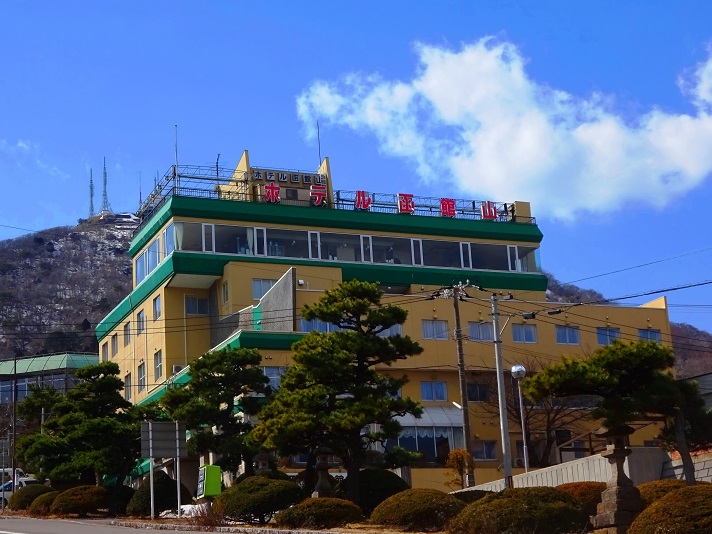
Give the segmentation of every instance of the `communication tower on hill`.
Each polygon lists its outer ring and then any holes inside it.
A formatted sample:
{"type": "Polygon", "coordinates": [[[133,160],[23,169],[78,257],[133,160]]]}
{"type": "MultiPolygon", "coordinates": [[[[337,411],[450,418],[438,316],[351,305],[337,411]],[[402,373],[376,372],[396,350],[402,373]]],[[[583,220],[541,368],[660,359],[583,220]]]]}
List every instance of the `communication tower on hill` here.
{"type": "Polygon", "coordinates": [[[90,172],[89,193],[90,197],[89,212],[89,218],[93,217],[95,215],[94,206],[94,187],[92,170],[90,167],[90,172]]]}
{"type": "Polygon", "coordinates": [[[106,161],[104,156],[103,177],[103,189],[101,209],[100,208],[101,213],[112,213],[112,210],[108,200],[107,189],[107,178],[106,161]]]}

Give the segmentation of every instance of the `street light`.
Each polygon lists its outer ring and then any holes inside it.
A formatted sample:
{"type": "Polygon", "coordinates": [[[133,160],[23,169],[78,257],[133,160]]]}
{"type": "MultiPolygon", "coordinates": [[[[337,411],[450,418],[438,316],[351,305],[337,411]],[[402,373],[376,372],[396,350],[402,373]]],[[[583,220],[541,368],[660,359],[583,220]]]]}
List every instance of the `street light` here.
{"type": "Polygon", "coordinates": [[[512,377],[517,381],[519,397],[520,416],[523,441],[523,452],[525,470],[528,474],[529,464],[527,442],[526,434],[525,417],[523,403],[523,398],[522,394],[521,381],[526,375],[526,369],[523,365],[517,364],[511,367],[511,371],[512,377]]]}

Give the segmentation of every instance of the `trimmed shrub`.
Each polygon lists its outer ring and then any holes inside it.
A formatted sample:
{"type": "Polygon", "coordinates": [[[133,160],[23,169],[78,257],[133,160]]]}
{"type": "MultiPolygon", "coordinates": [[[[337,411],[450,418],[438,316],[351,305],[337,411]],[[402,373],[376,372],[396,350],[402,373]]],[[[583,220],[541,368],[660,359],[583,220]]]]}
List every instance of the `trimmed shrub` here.
{"type": "Polygon", "coordinates": [[[574,497],[581,503],[583,512],[590,517],[597,514],[597,505],[602,501],[602,494],[608,485],[604,482],[583,481],[581,482],[574,482],[562,484],[556,487],[557,490],[563,491],[574,497]]]}
{"type": "MultiPolygon", "coordinates": [[[[136,491],[133,487],[122,485],[117,489],[113,487],[106,488],[110,491],[110,504],[114,504],[114,508],[113,512],[117,514],[125,515],[128,505],[136,491]]],[[[187,503],[191,503],[190,499],[187,503]]]]}
{"type": "MultiPolygon", "coordinates": [[[[645,507],[649,506],[659,499],[665,496],[670,492],[688,486],[684,480],[672,479],[664,479],[645,483],[644,483],[637,486],[643,500],[645,507]]],[[[700,481],[695,484],[709,484],[708,482],[700,481]]]]}
{"type": "Polygon", "coordinates": [[[484,497],[492,494],[493,492],[484,490],[468,489],[470,490],[459,491],[449,494],[466,504],[470,504],[476,502],[484,497]]]}
{"type": "Polygon", "coordinates": [[[318,529],[339,527],[351,523],[362,521],[364,517],[359,506],[348,500],[336,498],[310,498],[278,513],[275,517],[276,526],[291,528],[314,528],[318,529]]]}
{"type": "Polygon", "coordinates": [[[509,489],[487,496],[468,506],[450,523],[448,533],[453,534],[489,533],[506,534],[560,534],[584,530],[590,519],[582,512],[580,503],[573,497],[562,491],[547,487],[509,489]]]}
{"type": "Polygon", "coordinates": [[[59,494],[54,500],[50,508],[51,513],[59,515],[77,515],[83,518],[89,514],[95,514],[102,510],[107,510],[109,502],[109,492],[105,487],[86,485],[69,489],[59,494]]]}
{"type": "Polygon", "coordinates": [[[44,516],[49,515],[51,506],[55,499],[60,493],[59,491],[50,491],[39,496],[32,502],[28,508],[29,513],[34,516],[44,516]]]}
{"type": "Polygon", "coordinates": [[[8,507],[13,510],[26,510],[38,496],[55,490],[51,487],[40,484],[30,484],[19,489],[10,496],[8,503],[8,507]]]}
{"type": "MultiPolygon", "coordinates": [[[[166,510],[177,510],[177,500],[176,481],[170,477],[163,471],[154,471],[154,506],[155,514],[157,515],[166,510]]],[[[143,517],[150,516],[151,511],[150,494],[150,480],[148,475],[130,499],[126,508],[126,514],[130,516],[139,517],[143,517]]],[[[185,485],[181,484],[181,504],[192,504],[192,497],[185,485]]]]}
{"type": "Polygon", "coordinates": [[[216,512],[233,519],[251,523],[266,524],[276,512],[285,509],[301,500],[301,490],[297,484],[291,481],[277,480],[259,476],[245,478],[240,484],[231,487],[216,498],[213,505],[216,512]]]}
{"type": "MultiPolygon", "coordinates": [[[[386,469],[378,468],[367,468],[360,471],[359,482],[359,499],[361,508],[365,516],[369,517],[373,511],[377,506],[388,498],[395,494],[410,488],[409,484],[396,474],[386,469]]],[[[345,494],[346,481],[341,481],[336,489],[338,493],[345,494]]]]}
{"type": "Polygon", "coordinates": [[[671,491],[666,495],[656,500],[638,515],[628,531],[628,534],[656,534],[662,532],[669,534],[712,534],[712,484],[698,484],[693,486],[687,486],[671,491]]]}
{"type": "Polygon", "coordinates": [[[408,531],[438,531],[443,529],[451,519],[458,515],[466,507],[465,503],[456,498],[441,491],[433,489],[410,489],[398,493],[390,497],[377,506],[371,514],[370,521],[375,524],[396,526],[408,531]]]}

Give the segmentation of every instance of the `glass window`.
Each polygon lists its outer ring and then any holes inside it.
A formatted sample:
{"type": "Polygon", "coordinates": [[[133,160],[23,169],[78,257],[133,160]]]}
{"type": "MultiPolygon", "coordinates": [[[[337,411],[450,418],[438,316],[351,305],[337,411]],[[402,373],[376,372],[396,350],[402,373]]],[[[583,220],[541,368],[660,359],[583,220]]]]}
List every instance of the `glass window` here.
{"type": "Polygon", "coordinates": [[[282,378],[286,372],[287,368],[285,367],[267,366],[262,368],[265,375],[269,380],[269,386],[274,390],[278,389],[282,378]]]}
{"type": "Polygon", "coordinates": [[[208,252],[214,252],[214,240],[213,233],[214,225],[207,223],[203,223],[203,251],[208,252]]]}
{"type": "Polygon", "coordinates": [[[448,322],[445,320],[422,320],[422,327],[423,339],[427,339],[448,340],[448,322]]]}
{"type": "Polygon", "coordinates": [[[146,278],[146,263],[147,251],[144,251],[136,260],[135,267],[136,285],[137,285],[146,278]]]}
{"type": "Polygon", "coordinates": [[[253,241],[254,232],[252,227],[246,227],[222,225],[214,225],[215,241],[215,252],[221,253],[238,254],[251,254],[250,242],[253,241]]]}
{"type": "Polygon", "coordinates": [[[484,322],[468,322],[468,333],[470,340],[489,341],[494,341],[494,332],[492,323],[484,322]]]}
{"type": "Polygon", "coordinates": [[[614,340],[619,338],[620,332],[618,328],[598,327],[597,330],[597,336],[598,344],[602,346],[605,345],[611,344],[614,340]]]}
{"type": "Polygon", "coordinates": [[[159,240],[157,237],[149,246],[147,250],[147,273],[145,274],[150,274],[157,266],[159,262],[159,240]]]}
{"type": "Polygon", "coordinates": [[[109,355],[109,351],[108,342],[107,342],[102,345],[101,350],[102,361],[106,362],[107,360],[108,362],[109,355]]]}
{"type": "Polygon", "coordinates": [[[517,260],[516,270],[523,272],[541,272],[539,257],[539,249],[535,247],[531,247],[517,246],[518,262],[517,260]]]}
{"type": "Polygon", "coordinates": [[[163,375],[163,369],[162,352],[163,351],[159,350],[154,353],[154,378],[157,382],[163,375]]]}
{"type": "Polygon", "coordinates": [[[472,257],[471,261],[473,269],[481,269],[506,271],[510,270],[508,254],[506,245],[485,244],[471,243],[470,246],[472,257]]]}
{"type": "Polygon", "coordinates": [[[402,324],[396,324],[383,331],[378,334],[379,337],[390,337],[398,335],[402,335],[402,324]]]}
{"type": "Polygon", "coordinates": [[[161,297],[162,296],[158,295],[153,299],[153,321],[158,320],[161,316],[161,297]]]}
{"type": "Polygon", "coordinates": [[[264,279],[252,279],[253,297],[254,300],[258,300],[262,298],[276,282],[276,280],[264,279]]]}
{"type": "Polygon", "coordinates": [[[661,334],[660,330],[652,329],[639,329],[639,339],[641,340],[654,341],[658,343],[662,342],[661,341],[661,334]]]}
{"type": "Polygon", "coordinates": [[[490,395],[490,389],[489,384],[485,383],[467,383],[467,391],[468,401],[475,402],[488,402],[490,395]]]}
{"type": "Polygon", "coordinates": [[[530,324],[512,324],[513,332],[513,341],[519,343],[537,343],[536,325],[530,324]]]}
{"type": "Polygon", "coordinates": [[[132,396],[132,382],[131,373],[129,373],[125,375],[124,382],[124,395],[126,400],[130,401],[132,396]]]}
{"type": "Polygon", "coordinates": [[[145,363],[141,363],[138,367],[138,390],[139,392],[143,391],[146,387],[146,370],[145,363]]]}
{"type": "Polygon", "coordinates": [[[411,239],[401,238],[372,236],[372,261],[375,263],[386,263],[395,264],[412,265],[411,239]]]}
{"type": "Polygon", "coordinates": [[[280,229],[266,229],[267,241],[267,256],[298,258],[309,258],[309,250],[308,231],[303,231],[280,229]]]}
{"type": "Polygon", "coordinates": [[[580,344],[580,332],[578,327],[564,326],[560,325],[556,325],[556,340],[557,344],[563,344],[576,345],[580,344]]]}
{"type": "Polygon", "coordinates": [[[116,333],[112,335],[111,340],[111,356],[114,357],[117,355],[118,351],[118,333],[117,335],[116,333]]]}
{"type": "Polygon", "coordinates": [[[175,235],[174,226],[172,222],[163,232],[163,258],[167,257],[168,255],[172,253],[175,248],[175,235]]]}
{"type": "Polygon", "coordinates": [[[227,303],[229,299],[229,286],[227,281],[224,281],[221,287],[222,293],[222,300],[223,304],[227,303]]]}
{"type": "Polygon", "coordinates": [[[174,223],[176,236],[176,250],[197,251],[202,251],[203,231],[201,223],[179,222],[174,223]]]}
{"type": "Polygon", "coordinates": [[[128,346],[130,344],[131,340],[131,325],[130,321],[126,323],[125,323],[123,328],[124,338],[124,346],[128,346]]]}
{"type": "Polygon", "coordinates": [[[143,310],[142,310],[138,312],[137,317],[137,333],[139,334],[144,332],[145,331],[146,323],[145,314],[143,310]]]}
{"type": "Polygon", "coordinates": [[[494,461],[498,460],[497,451],[497,442],[493,440],[475,440],[472,444],[473,449],[472,453],[475,460],[479,460],[494,461]]]}
{"type": "Polygon", "coordinates": [[[447,401],[447,390],[446,383],[441,381],[421,381],[421,397],[423,401],[447,401]]]}
{"type": "Polygon", "coordinates": [[[200,298],[192,296],[185,296],[186,315],[207,315],[209,312],[209,304],[207,298],[200,298]]]}
{"type": "Polygon", "coordinates": [[[300,318],[300,332],[309,332],[316,331],[314,332],[324,333],[333,332],[339,330],[339,327],[331,323],[326,322],[318,318],[313,319],[309,321],[305,320],[304,318],[300,318]]]}
{"type": "Polygon", "coordinates": [[[362,262],[361,243],[361,235],[329,233],[320,232],[321,254],[321,259],[328,260],[351,261],[362,262]]]}
{"type": "Polygon", "coordinates": [[[423,265],[427,266],[448,267],[455,268],[462,268],[462,262],[459,242],[427,240],[422,240],[423,265]]]}

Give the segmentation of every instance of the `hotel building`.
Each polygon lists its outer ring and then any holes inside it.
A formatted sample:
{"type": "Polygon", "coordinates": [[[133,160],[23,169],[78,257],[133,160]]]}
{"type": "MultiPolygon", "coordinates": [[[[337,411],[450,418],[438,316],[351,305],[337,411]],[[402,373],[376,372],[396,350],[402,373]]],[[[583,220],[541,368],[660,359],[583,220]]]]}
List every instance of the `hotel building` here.
{"type": "MultiPolygon", "coordinates": [[[[453,299],[431,297],[444,287],[469,281],[468,297],[459,303],[470,431],[478,484],[502,477],[502,449],[493,378],[495,366],[491,295],[498,297],[505,378],[508,390],[513,387],[509,371],[513,364],[551,364],[565,355],[585,355],[616,338],[623,340],[651,339],[667,343],[671,336],[665,298],[638,307],[547,302],[547,279],[540,268],[539,247],[543,237],[527,202],[500,202],[421,197],[410,191],[393,194],[333,189],[328,157],[314,173],[252,166],[246,150],[235,169],[172,166],[140,209],[140,223],[130,248],[135,283],[130,294],[96,326],[101,360],[115,361],[120,367],[127,399],[135,403],[158,399],[171,384],[187,382],[187,364],[210,350],[226,347],[250,347],[260,350],[265,373],[276,386],[290,363],[290,347],[305,331],[328,331],[331,325],[302,320],[299,310],[344,280],[379,282],[386,294],[384,301],[402,306],[409,311],[407,322],[397,330],[422,344],[424,352],[382,370],[410,378],[402,393],[423,403],[423,418],[402,417],[403,430],[397,442],[424,455],[411,472],[413,486],[445,489],[447,451],[464,445],[457,347],[453,335],[455,321],[453,299]]],[[[555,462],[590,453],[596,448],[580,428],[555,428],[557,443],[563,447],[550,459],[555,462]]],[[[522,433],[515,417],[508,423],[515,473],[521,472],[522,433]]],[[[653,438],[656,430],[650,425],[631,436],[632,446],[653,438]]]]}

